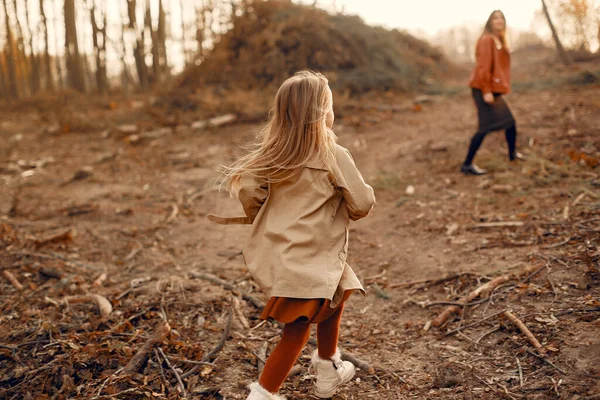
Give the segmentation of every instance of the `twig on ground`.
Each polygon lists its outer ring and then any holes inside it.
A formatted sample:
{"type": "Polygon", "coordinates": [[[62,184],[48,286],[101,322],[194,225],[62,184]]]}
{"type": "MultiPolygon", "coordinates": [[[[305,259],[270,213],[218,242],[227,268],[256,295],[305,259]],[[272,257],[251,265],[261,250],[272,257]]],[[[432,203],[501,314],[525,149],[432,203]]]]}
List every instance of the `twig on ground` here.
{"type": "Polygon", "coordinates": [[[13,253],[17,255],[22,255],[41,258],[53,259],[59,259],[67,263],[67,264],[71,264],[88,269],[100,272],[100,268],[74,260],[53,252],[49,253],[38,253],[30,252],[22,251],[24,252],[13,253]]]}
{"type": "Polygon", "coordinates": [[[466,228],[468,229],[483,228],[506,227],[520,227],[525,225],[526,224],[522,221],[502,221],[498,222],[493,222],[476,224],[469,227],[466,228]]]}
{"type": "Polygon", "coordinates": [[[497,326],[490,330],[485,332],[474,342],[479,343],[480,343],[481,340],[492,333],[497,331],[500,329],[500,325],[497,326]]]}
{"type": "MultiPolygon", "coordinates": [[[[463,304],[456,302],[447,302],[442,301],[438,302],[432,302],[425,305],[426,308],[433,307],[431,306],[445,305],[447,306],[452,305],[461,307],[465,306],[463,304]]],[[[486,299],[481,299],[467,304],[469,307],[487,302],[491,299],[487,298],[484,298],[486,299]]]]}
{"type": "Polygon", "coordinates": [[[260,377],[264,368],[266,362],[267,356],[268,347],[268,343],[266,340],[261,347],[258,352],[257,358],[257,362],[258,376],[260,377]]]}
{"type": "Polygon", "coordinates": [[[569,237],[557,243],[552,244],[550,245],[542,246],[543,249],[550,249],[562,246],[566,244],[571,241],[571,239],[573,238],[569,237]]]}
{"type": "Polygon", "coordinates": [[[554,296],[553,300],[550,305],[551,306],[555,303],[558,297],[558,293],[557,293],[554,285],[552,280],[551,279],[549,274],[548,273],[547,279],[552,289],[554,296]]]}
{"type": "MultiPolygon", "coordinates": [[[[162,362],[159,354],[156,348],[153,348],[159,370],[162,382],[165,386],[166,386],[168,382],[164,373],[164,370],[162,366],[162,362]]],[[[163,387],[163,393],[164,391],[164,385],[163,387]]]]}
{"type": "Polygon", "coordinates": [[[374,283],[371,285],[374,290],[376,295],[381,298],[385,300],[391,299],[390,298],[390,297],[380,286],[375,283],[374,283]]]}
{"type": "Polygon", "coordinates": [[[519,359],[517,358],[519,357],[515,357],[518,369],[519,377],[519,387],[522,388],[523,384],[523,373],[521,364],[519,359]]]}
{"type": "MultiPolygon", "coordinates": [[[[520,272],[515,272],[495,278],[471,292],[458,302],[461,304],[467,304],[480,295],[484,295],[492,290],[497,286],[501,284],[524,274],[529,273],[536,267],[531,266],[520,272]]],[[[439,327],[444,324],[449,317],[461,309],[459,306],[451,306],[447,308],[432,321],[432,326],[439,327]]]]}
{"type": "Polygon", "coordinates": [[[464,272],[466,273],[455,274],[447,276],[442,278],[436,279],[430,279],[415,281],[400,283],[389,285],[386,287],[391,289],[396,288],[402,288],[407,287],[424,284],[434,285],[458,278],[462,276],[467,276],[478,275],[471,272],[464,272]]]}
{"type": "Polygon", "coordinates": [[[244,329],[249,329],[250,327],[249,323],[242,311],[240,306],[240,302],[237,296],[233,296],[232,300],[232,304],[234,312],[235,312],[236,316],[242,325],[244,329]]]}
{"type": "Polygon", "coordinates": [[[2,270],[3,274],[12,285],[18,290],[23,290],[24,287],[23,286],[18,280],[11,272],[7,270],[2,270]]]}
{"type": "Polygon", "coordinates": [[[508,310],[506,309],[490,315],[480,320],[464,326],[447,332],[446,335],[447,336],[451,335],[463,329],[466,329],[477,325],[501,314],[508,310]]]}
{"type": "Polygon", "coordinates": [[[162,322],[155,331],[146,342],[131,359],[126,366],[122,369],[122,373],[126,374],[135,373],[139,370],[146,360],[149,352],[154,348],[154,346],[161,342],[169,335],[171,330],[170,325],[166,322],[162,322]]]}
{"type": "Polygon", "coordinates": [[[216,284],[221,286],[226,289],[231,291],[235,294],[241,294],[242,298],[248,301],[253,304],[256,308],[261,309],[265,306],[265,303],[258,299],[248,294],[240,293],[239,289],[233,285],[227,282],[222,280],[215,276],[197,272],[190,272],[189,275],[193,278],[205,280],[216,284]]]}
{"type": "Polygon", "coordinates": [[[172,365],[163,351],[161,347],[157,347],[156,351],[157,350],[164,360],[167,366],[173,374],[177,380],[181,395],[182,398],[187,398],[187,394],[185,388],[185,387],[178,373],[172,365]]]}
{"type": "Polygon", "coordinates": [[[100,315],[104,318],[108,318],[112,312],[112,304],[103,296],[95,294],[89,294],[85,295],[73,296],[68,296],[61,301],[62,304],[71,304],[91,302],[95,303],[99,311],[100,315]]]}
{"type": "MultiPolygon", "coordinates": [[[[229,336],[230,331],[233,317],[233,310],[230,310],[229,316],[221,338],[215,347],[201,359],[203,362],[207,362],[218,352],[223,348],[226,341],[229,336]]],[[[185,379],[195,373],[199,369],[199,365],[197,365],[187,372],[181,375],[181,379],[185,379]]]]}
{"type": "Polygon", "coordinates": [[[529,341],[536,349],[541,356],[544,356],[546,353],[546,351],[530,330],[526,327],[524,323],[508,310],[503,312],[503,315],[511,322],[526,336],[529,341]]]}
{"type": "Polygon", "coordinates": [[[172,210],[169,216],[166,218],[165,223],[169,223],[173,221],[177,216],[179,212],[179,209],[176,203],[172,203],[170,206],[172,210]]]}
{"type": "Polygon", "coordinates": [[[567,375],[566,372],[554,364],[546,358],[542,356],[537,354],[531,350],[530,349],[526,349],[526,352],[539,359],[551,366],[561,373],[565,375],[567,375]]]}
{"type": "Polygon", "coordinates": [[[548,267],[548,263],[544,265],[537,269],[527,277],[519,283],[523,284],[527,283],[527,282],[544,269],[548,267]]]}
{"type": "Polygon", "coordinates": [[[211,362],[199,361],[191,360],[184,358],[168,355],[169,359],[173,360],[174,361],[185,363],[197,365],[205,365],[213,367],[217,365],[211,362]]]}

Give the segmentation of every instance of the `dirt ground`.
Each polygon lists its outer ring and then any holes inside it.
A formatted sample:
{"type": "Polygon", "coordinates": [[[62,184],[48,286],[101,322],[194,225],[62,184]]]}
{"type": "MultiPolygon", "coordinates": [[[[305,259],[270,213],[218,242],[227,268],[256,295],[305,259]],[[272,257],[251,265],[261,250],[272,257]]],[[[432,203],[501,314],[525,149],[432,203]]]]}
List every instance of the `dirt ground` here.
{"type": "MultiPolygon", "coordinates": [[[[451,96],[393,99],[371,104],[348,103],[335,124],[340,143],[350,149],[367,181],[375,187],[378,203],[369,217],[351,225],[349,262],[365,283],[368,295],[350,297],[342,324],[340,348],[374,367],[374,374],[362,369],[335,399],[507,399],[600,398],[600,274],[600,168],[600,86],[593,84],[516,92],[508,97],[519,124],[519,147],[528,160],[509,164],[502,133],[488,136],[475,162],[491,173],[482,177],[466,177],[457,172],[475,127],[475,112],[468,90],[451,96]],[[492,279],[512,272],[514,276],[451,316],[440,328],[428,324],[449,305],[492,279]],[[516,326],[499,313],[507,310],[520,319],[543,346],[537,350],[516,326]]],[[[132,101],[70,114],[74,126],[53,128],[50,117],[35,110],[1,113],[0,269],[0,399],[184,398],[162,352],[183,380],[188,399],[245,399],[246,385],[257,379],[261,347],[274,348],[281,328],[258,320],[259,310],[243,294],[265,301],[245,269],[241,252],[248,227],[212,225],[206,214],[237,215],[242,208],[214,185],[218,164],[228,164],[255,133],[257,125],[237,125],[197,130],[185,126],[158,129],[145,109],[132,101]],[[121,370],[166,320],[172,329],[144,363],[126,374],[121,370]],[[85,293],[105,296],[114,309],[104,318],[93,303],[64,300],[85,293]],[[209,356],[222,337],[237,298],[250,327],[235,314],[222,349],[209,356]],[[209,273],[236,287],[232,291],[201,277],[209,273]],[[6,271],[24,286],[20,289],[8,280],[6,271]]],[[[300,371],[285,382],[281,393],[289,399],[313,399],[308,365],[312,345],[308,345],[299,361],[300,371]]]]}

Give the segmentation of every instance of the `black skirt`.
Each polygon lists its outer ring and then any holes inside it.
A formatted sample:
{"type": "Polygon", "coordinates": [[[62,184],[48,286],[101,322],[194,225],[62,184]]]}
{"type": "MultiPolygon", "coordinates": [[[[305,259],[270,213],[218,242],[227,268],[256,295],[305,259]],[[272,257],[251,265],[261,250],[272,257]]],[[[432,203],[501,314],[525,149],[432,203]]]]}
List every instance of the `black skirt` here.
{"type": "Polygon", "coordinates": [[[515,125],[515,120],[511,111],[508,105],[504,100],[501,94],[494,93],[494,104],[489,104],[484,101],[481,90],[473,88],[472,91],[472,95],[476,105],[478,113],[478,129],[477,133],[485,133],[498,130],[505,130],[515,125]]]}

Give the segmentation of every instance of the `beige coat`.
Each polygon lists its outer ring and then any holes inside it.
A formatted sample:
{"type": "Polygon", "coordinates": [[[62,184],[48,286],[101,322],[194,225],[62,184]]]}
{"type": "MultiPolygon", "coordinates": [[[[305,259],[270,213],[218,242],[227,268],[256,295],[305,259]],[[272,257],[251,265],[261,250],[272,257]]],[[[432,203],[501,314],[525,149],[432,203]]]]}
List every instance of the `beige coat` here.
{"type": "Polygon", "coordinates": [[[363,286],[351,268],[346,262],[348,246],[348,225],[350,219],[357,220],[368,215],[375,202],[374,191],[363,179],[347,149],[336,145],[337,170],[331,172],[318,165],[308,165],[296,176],[281,183],[266,185],[249,176],[243,177],[240,184],[239,197],[247,217],[227,218],[209,215],[210,220],[223,224],[247,223],[252,224],[251,234],[243,250],[246,264],[253,277],[268,296],[311,299],[320,298],[332,300],[331,306],[336,308],[345,290],[358,289],[364,292],[363,286]]]}

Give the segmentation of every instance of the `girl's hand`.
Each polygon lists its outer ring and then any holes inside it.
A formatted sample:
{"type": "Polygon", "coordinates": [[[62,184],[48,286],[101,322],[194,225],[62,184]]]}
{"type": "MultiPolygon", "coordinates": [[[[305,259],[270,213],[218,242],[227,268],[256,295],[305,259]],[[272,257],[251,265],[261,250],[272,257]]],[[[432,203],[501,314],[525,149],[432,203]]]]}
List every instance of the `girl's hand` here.
{"type": "Polygon", "coordinates": [[[489,104],[493,104],[494,102],[494,97],[493,93],[485,93],[483,96],[485,103],[489,104]]]}

